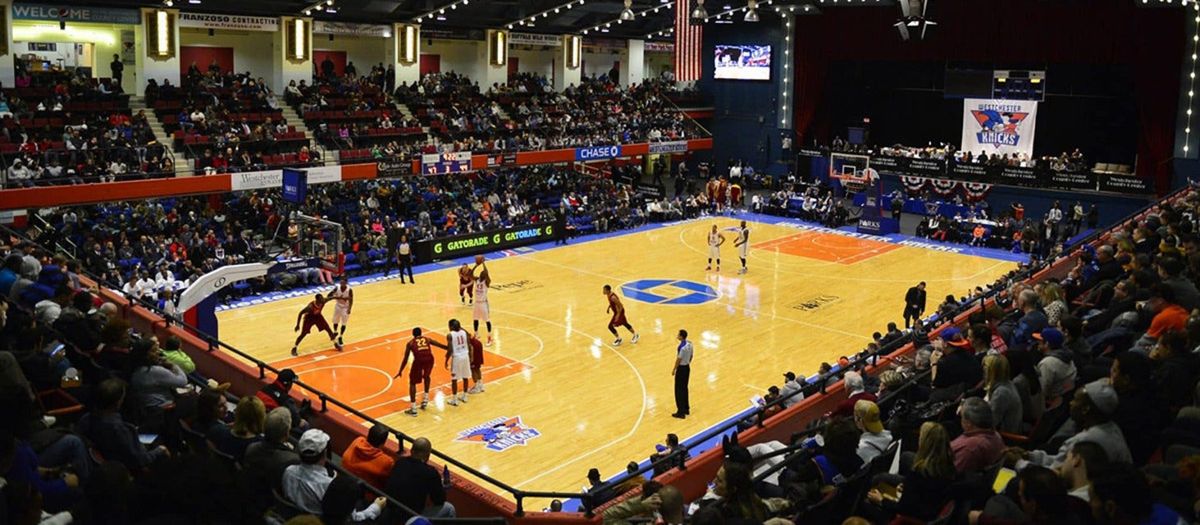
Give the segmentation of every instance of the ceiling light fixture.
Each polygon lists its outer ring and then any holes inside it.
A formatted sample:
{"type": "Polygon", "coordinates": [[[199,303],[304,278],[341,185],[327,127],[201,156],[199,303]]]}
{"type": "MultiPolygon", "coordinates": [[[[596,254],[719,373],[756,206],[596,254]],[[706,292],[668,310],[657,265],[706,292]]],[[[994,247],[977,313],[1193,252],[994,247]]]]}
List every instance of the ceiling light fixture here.
{"type": "Polygon", "coordinates": [[[746,11],[746,13],[743,19],[746,22],[758,22],[759,18],[758,14],[756,10],[757,4],[757,0],[748,0],[746,11]]]}
{"type": "Polygon", "coordinates": [[[696,0],[696,5],[690,13],[690,19],[692,23],[697,23],[702,24],[707,20],[708,16],[703,4],[703,0],[696,0]]]}

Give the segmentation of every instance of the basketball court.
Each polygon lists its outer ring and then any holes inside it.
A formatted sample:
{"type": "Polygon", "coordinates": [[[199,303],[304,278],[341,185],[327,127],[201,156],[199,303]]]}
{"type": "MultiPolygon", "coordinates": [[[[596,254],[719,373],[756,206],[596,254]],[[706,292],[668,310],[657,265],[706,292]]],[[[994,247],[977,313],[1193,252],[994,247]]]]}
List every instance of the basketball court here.
{"type": "Polygon", "coordinates": [[[459,302],[456,260],[426,265],[417,285],[387,279],[355,285],[355,301],[343,352],[336,352],[323,334],[313,333],[300,345],[300,357],[289,357],[297,313],[312,295],[239,304],[218,313],[221,339],[275,366],[294,368],[302,380],[411,435],[430,437],[435,447],[513,486],[529,490],[579,491],[588,469],[596,466],[605,478],[621,473],[629,461],[643,461],[670,432],[687,439],[750,408],[751,398],[782,382],[783,371],[812,375],[820,364],[861,350],[890,321],[901,321],[904,292],[918,281],[927,281],[930,314],[946,294],[961,295],[1015,268],[1017,257],[993,251],[968,252],[965,247],[919,243],[902,236],[874,237],[816,227],[795,220],[752,215],[749,272],[739,276],[732,232],[727,231],[720,273],[705,271],[706,235],[714,222],[723,230],[737,226],[738,218],[702,219],[595,237],[558,248],[545,244],[489,256],[491,313],[495,327],[495,344],[485,349],[485,392],[456,407],[445,405],[450,373],[443,366],[444,351],[435,348],[434,402],[416,418],[401,413],[409,407],[407,375],[394,379],[413,326],[443,342],[448,320],[457,317],[469,330],[472,310],[459,302]],[[692,417],[674,420],[672,367],[679,328],[687,329],[696,348],[691,377],[692,417]],[[613,346],[602,288],[607,283],[620,292],[630,322],[642,335],[639,343],[613,346]]]}

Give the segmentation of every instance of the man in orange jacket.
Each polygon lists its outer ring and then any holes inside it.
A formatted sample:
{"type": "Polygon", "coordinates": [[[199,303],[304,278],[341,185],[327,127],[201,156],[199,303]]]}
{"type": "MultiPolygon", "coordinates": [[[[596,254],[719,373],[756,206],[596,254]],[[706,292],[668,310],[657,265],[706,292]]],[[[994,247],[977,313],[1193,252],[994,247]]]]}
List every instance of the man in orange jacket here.
{"type": "Polygon", "coordinates": [[[388,430],[381,425],[375,425],[369,431],[367,437],[357,437],[344,452],[342,459],[342,466],[349,472],[378,488],[383,488],[394,465],[394,458],[387,452],[383,448],[388,438],[388,430]]]}

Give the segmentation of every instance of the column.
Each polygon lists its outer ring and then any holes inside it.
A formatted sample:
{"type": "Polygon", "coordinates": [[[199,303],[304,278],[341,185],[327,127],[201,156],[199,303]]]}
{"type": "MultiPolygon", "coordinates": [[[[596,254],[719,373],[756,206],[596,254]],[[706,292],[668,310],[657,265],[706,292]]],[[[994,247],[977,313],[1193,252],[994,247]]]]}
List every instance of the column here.
{"type": "Polygon", "coordinates": [[[0,0],[0,10],[3,14],[3,39],[0,43],[3,47],[0,57],[0,83],[5,87],[13,87],[15,80],[15,73],[13,41],[12,36],[12,0],[0,0]]]}
{"type": "Polygon", "coordinates": [[[421,39],[420,26],[415,24],[398,24],[393,24],[393,34],[391,39],[390,52],[391,63],[395,70],[395,85],[398,86],[404,83],[412,84],[420,80],[420,61],[421,39]]]}
{"type": "Polygon", "coordinates": [[[477,63],[481,73],[477,79],[481,92],[486,92],[494,84],[506,85],[508,78],[508,32],[501,30],[488,30],[486,38],[482,45],[478,46],[477,63]]]}
{"type": "Polygon", "coordinates": [[[644,40],[628,40],[627,52],[622,61],[620,75],[620,81],[621,85],[627,87],[634,84],[641,84],[644,79],[644,59],[645,55],[644,40]]]}
{"type": "Polygon", "coordinates": [[[579,85],[581,78],[582,44],[582,37],[578,35],[563,35],[563,44],[555,57],[553,65],[554,71],[553,88],[557,91],[561,91],[570,86],[579,85]]]}
{"type": "Polygon", "coordinates": [[[149,79],[155,79],[160,86],[168,79],[172,85],[179,86],[181,81],[180,71],[178,14],[178,9],[164,9],[142,8],[142,24],[135,32],[136,61],[134,78],[130,79],[136,87],[136,95],[143,95],[145,86],[149,79]]]}
{"type": "Polygon", "coordinates": [[[274,82],[273,89],[277,92],[281,92],[293,80],[298,83],[303,80],[311,83],[313,76],[312,49],[312,19],[303,17],[285,17],[280,17],[280,30],[273,35],[273,66],[274,82]]]}

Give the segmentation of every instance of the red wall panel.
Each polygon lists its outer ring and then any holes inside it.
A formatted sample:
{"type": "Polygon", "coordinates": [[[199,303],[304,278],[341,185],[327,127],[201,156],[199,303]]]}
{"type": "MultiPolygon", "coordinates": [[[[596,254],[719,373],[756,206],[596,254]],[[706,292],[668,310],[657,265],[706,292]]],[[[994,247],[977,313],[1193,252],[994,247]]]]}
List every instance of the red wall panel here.
{"type": "Polygon", "coordinates": [[[419,74],[423,77],[428,74],[435,73],[440,73],[440,55],[422,54],[420,57],[419,74]]]}
{"type": "Polygon", "coordinates": [[[188,68],[194,62],[201,72],[207,72],[209,66],[215,59],[220,66],[222,72],[235,71],[233,48],[229,47],[187,46],[180,46],[180,72],[181,78],[186,77],[188,68]]]}
{"type": "Polygon", "coordinates": [[[347,61],[347,56],[345,51],[322,50],[313,50],[313,62],[316,66],[318,72],[323,74],[323,64],[326,58],[330,59],[334,66],[334,72],[335,76],[340,77],[344,75],[347,61]]]}

